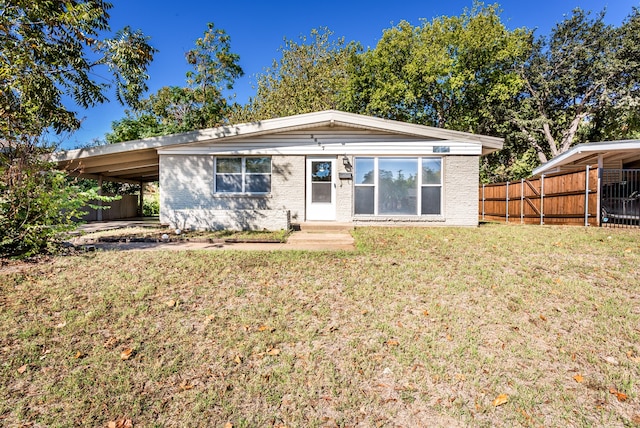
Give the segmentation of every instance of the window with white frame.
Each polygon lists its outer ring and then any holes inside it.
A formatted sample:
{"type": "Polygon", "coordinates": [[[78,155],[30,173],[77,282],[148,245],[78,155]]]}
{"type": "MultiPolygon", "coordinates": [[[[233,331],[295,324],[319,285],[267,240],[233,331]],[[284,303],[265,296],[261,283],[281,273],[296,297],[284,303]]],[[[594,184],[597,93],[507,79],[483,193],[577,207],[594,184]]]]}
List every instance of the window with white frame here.
{"type": "Polygon", "coordinates": [[[214,184],[214,193],[239,194],[268,194],[271,190],[271,157],[215,157],[214,173],[215,177],[214,184]]]}
{"type": "Polygon", "coordinates": [[[438,157],[355,157],[355,170],[354,191],[355,195],[354,210],[355,215],[440,215],[442,199],[442,158],[438,157]]]}

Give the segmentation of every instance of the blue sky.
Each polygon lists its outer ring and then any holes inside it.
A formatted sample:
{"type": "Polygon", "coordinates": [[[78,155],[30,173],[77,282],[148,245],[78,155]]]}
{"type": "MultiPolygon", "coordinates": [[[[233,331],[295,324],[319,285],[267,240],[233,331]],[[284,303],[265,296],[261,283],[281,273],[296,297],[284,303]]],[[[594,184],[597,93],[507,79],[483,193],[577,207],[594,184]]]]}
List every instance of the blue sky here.
{"type": "MultiPolygon", "coordinates": [[[[236,100],[243,104],[254,94],[256,76],[280,56],[278,49],[282,46],[284,38],[295,39],[302,35],[308,35],[311,29],[326,26],[338,36],[344,36],[346,41],[357,40],[365,47],[374,47],[384,30],[404,20],[418,26],[421,18],[429,20],[437,16],[461,14],[465,8],[472,7],[472,0],[370,1],[328,0],[313,3],[294,1],[214,1],[184,0],[179,2],[164,0],[111,0],[114,6],[110,13],[113,32],[127,25],[141,30],[151,38],[151,44],[159,50],[149,71],[150,78],[148,82],[151,94],[164,85],[185,85],[185,74],[188,69],[183,53],[192,48],[196,39],[202,36],[208,22],[212,22],[231,36],[232,51],[240,55],[240,63],[246,75],[235,83],[236,100]]],[[[526,27],[535,29],[538,35],[548,34],[555,23],[560,21],[576,7],[596,12],[607,8],[606,21],[617,26],[631,13],[633,7],[640,7],[640,0],[503,0],[500,4],[502,11],[501,18],[508,28],[526,27]]],[[[67,149],[83,145],[97,138],[101,138],[109,131],[111,122],[124,116],[124,108],[117,103],[113,95],[109,95],[111,102],[83,111],[76,110],[83,119],[82,128],[62,141],[62,147],[67,149]]],[[[105,82],[106,73],[98,72],[95,77],[98,81],[105,82]]]]}

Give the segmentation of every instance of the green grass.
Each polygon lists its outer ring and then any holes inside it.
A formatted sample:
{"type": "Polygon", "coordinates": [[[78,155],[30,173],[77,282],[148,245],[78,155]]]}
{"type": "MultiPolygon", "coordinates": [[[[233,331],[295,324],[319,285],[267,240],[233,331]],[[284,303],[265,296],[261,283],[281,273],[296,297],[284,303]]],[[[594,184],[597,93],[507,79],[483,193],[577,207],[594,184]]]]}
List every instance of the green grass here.
{"type": "Polygon", "coordinates": [[[356,252],[235,252],[231,251],[141,252],[100,252],[57,258],[35,264],[10,264],[0,271],[0,426],[102,426],[123,416],[142,426],[274,426],[634,426],[640,422],[640,242],[637,230],[612,230],[595,228],[485,225],[479,228],[360,228],[355,230],[356,252]],[[508,402],[496,408],[491,402],[500,394],[508,394],[508,402]],[[121,360],[122,350],[135,349],[131,359],[121,360]],[[612,389],[629,397],[620,402],[612,389]],[[579,384],[573,377],[579,373],[585,379],[579,384]]]}

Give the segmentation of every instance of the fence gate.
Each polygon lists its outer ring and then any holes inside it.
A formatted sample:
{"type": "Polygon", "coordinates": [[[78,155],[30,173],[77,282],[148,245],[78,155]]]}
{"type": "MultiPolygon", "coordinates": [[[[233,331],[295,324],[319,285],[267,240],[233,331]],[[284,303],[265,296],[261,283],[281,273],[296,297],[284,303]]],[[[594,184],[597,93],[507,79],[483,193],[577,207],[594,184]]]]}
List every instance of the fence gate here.
{"type": "Polygon", "coordinates": [[[601,225],[609,227],[619,227],[640,226],[640,169],[601,169],[599,170],[600,188],[600,197],[601,225]]]}

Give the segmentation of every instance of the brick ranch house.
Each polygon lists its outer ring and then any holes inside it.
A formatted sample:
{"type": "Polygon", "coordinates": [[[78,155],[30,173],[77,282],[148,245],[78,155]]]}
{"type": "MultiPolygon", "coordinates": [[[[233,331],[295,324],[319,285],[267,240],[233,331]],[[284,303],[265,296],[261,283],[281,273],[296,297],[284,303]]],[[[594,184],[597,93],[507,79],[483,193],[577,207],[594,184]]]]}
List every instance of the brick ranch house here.
{"type": "Polygon", "coordinates": [[[474,226],[478,224],[477,206],[479,177],[479,157],[502,148],[503,139],[359,115],[331,110],[126,142],[111,145],[54,153],[54,159],[61,168],[80,176],[105,180],[137,183],[160,181],[160,222],[184,229],[288,229],[292,224],[308,222],[348,222],[356,225],[377,224],[407,224],[458,226],[474,226]]]}

